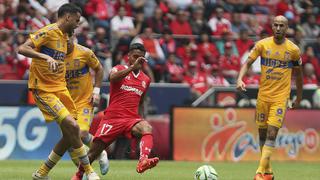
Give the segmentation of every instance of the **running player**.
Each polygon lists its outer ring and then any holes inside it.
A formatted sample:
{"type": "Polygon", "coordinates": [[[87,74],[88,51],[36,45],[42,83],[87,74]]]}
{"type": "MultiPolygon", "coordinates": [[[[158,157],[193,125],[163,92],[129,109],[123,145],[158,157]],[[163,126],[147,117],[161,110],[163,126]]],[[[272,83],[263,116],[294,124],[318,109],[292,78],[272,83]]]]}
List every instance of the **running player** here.
{"type": "MultiPolygon", "coordinates": [[[[136,170],[138,173],[142,173],[146,170],[155,167],[159,161],[159,158],[149,158],[149,155],[153,146],[152,127],[149,123],[141,118],[143,98],[150,84],[150,78],[140,70],[143,64],[147,60],[144,58],[146,50],[142,44],[134,43],[129,48],[129,66],[119,65],[112,68],[109,78],[110,82],[110,102],[108,107],[105,111],[105,116],[101,121],[95,135],[92,146],[90,148],[88,155],[91,163],[95,160],[102,151],[107,147],[118,137],[122,135],[131,138],[136,137],[140,138],[140,158],[136,170]]],[[[75,174],[74,179],[82,179],[83,169],[80,167],[78,172],[75,174]]]]}
{"type": "MultiPolygon", "coordinates": [[[[80,128],[80,136],[84,144],[90,147],[92,140],[92,135],[88,133],[91,119],[92,121],[93,115],[93,106],[97,106],[100,101],[100,89],[103,76],[103,70],[102,66],[97,58],[93,52],[89,49],[74,42],[74,37],[70,37],[68,44],[67,55],[65,59],[66,67],[66,71],[67,87],[73,100],[74,100],[78,112],[77,121],[80,128]],[[90,69],[93,69],[94,73],[94,86],[92,77],[90,73],[90,69]]],[[[109,163],[106,151],[103,151],[99,158],[100,169],[103,176],[108,172],[109,163]]],[[[69,148],[69,153],[74,163],[78,166],[78,158],[74,152],[73,148],[69,148]]]]}
{"type": "Polygon", "coordinates": [[[278,131],[282,126],[287,108],[291,89],[291,76],[292,70],[296,77],[297,97],[292,107],[296,109],[299,105],[302,98],[302,72],[300,54],[299,48],[292,42],[285,37],[288,26],[288,20],[283,16],[276,16],[273,21],[272,28],[273,32],[273,36],[258,41],[250,54],[247,61],[241,69],[237,82],[237,90],[245,91],[245,85],[242,78],[259,55],[261,58],[261,77],[258,96],[257,98],[256,113],[255,119],[258,126],[261,155],[260,163],[254,178],[256,180],[270,180],[274,178],[270,163],[270,158],[275,147],[275,143],[278,131]]]}
{"type": "Polygon", "coordinates": [[[60,128],[62,133],[62,137],[52,150],[47,159],[31,177],[36,180],[41,179],[51,179],[47,176],[49,172],[61,158],[68,148],[72,147],[84,168],[88,179],[93,180],[100,179],[91,166],[85,149],[80,138],[80,134],[79,127],[75,120],[77,113],[75,105],[66,87],[65,75],[66,71],[64,60],[67,52],[67,42],[68,38],[67,34],[72,34],[75,28],[77,28],[80,20],[81,12],[81,8],[69,3],[61,6],[58,11],[58,19],[56,23],[47,26],[30,35],[30,37],[24,44],[19,47],[18,52],[28,57],[33,58],[30,69],[30,75],[28,83],[28,87],[32,93],[37,105],[43,114],[46,122],[56,121],[60,128]]]}

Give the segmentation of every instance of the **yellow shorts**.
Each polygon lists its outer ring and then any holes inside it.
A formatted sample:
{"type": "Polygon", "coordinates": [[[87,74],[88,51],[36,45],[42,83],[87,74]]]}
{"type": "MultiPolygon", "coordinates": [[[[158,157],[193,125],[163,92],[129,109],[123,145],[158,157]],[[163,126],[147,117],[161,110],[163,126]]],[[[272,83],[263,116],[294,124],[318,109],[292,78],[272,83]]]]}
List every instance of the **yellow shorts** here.
{"type": "Polygon", "coordinates": [[[35,89],[31,89],[32,91],[33,96],[35,100],[36,104],[42,113],[47,123],[48,122],[56,121],[60,124],[62,120],[70,114],[75,118],[77,117],[77,110],[75,105],[68,91],[66,87],[66,89],[61,91],[55,92],[46,92],[41,90],[35,89]]]}
{"type": "Polygon", "coordinates": [[[274,102],[267,102],[259,100],[257,102],[256,109],[256,113],[255,117],[256,123],[257,124],[259,128],[267,128],[267,125],[271,125],[276,127],[281,128],[284,120],[288,105],[288,101],[274,102]]]}
{"type": "Polygon", "coordinates": [[[78,114],[77,118],[78,116],[77,122],[80,128],[80,130],[85,131],[89,131],[91,121],[93,117],[93,107],[89,105],[80,105],[82,106],[77,106],[78,114]]]}

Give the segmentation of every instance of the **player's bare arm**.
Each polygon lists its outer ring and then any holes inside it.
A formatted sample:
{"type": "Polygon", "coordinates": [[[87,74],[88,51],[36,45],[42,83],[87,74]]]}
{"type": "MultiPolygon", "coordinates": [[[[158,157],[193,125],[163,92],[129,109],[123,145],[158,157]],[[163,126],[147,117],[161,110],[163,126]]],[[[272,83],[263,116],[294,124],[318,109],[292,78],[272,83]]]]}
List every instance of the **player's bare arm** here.
{"type": "Polygon", "coordinates": [[[147,61],[144,57],[140,57],[138,58],[137,58],[135,62],[130,66],[126,69],[118,71],[111,71],[109,78],[109,81],[112,82],[117,82],[121,80],[127,76],[131,71],[133,71],[137,70],[141,68],[143,62],[147,61]]]}
{"type": "Polygon", "coordinates": [[[103,77],[103,68],[101,64],[100,64],[94,69],[95,73],[95,81],[92,97],[91,101],[92,101],[93,106],[97,107],[100,101],[100,90],[101,84],[103,77]]]}
{"type": "Polygon", "coordinates": [[[294,108],[298,108],[300,103],[302,99],[303,83],[303,77],[302,68],[301,66],[297,66],[293,68],[293,74],[295,75],[296,91],[296,95],[297,97],[292,107],[294,108]]]}
{"type": "Polygon", "coordinates": [[[56,69],[57,71],[58,65],[59,63],[51,57],[45,54],[38,52],[35,50],[34,49],[35,47],[33,43],[29,38],[24,44],[20,45],[18,49],[18,53],[28,57],[33,58],[43,59],[47,61],[49,66],[49,70],[55,71],[56,69]]]}
{"type": "Polygon", "coordinates": [[[240,70],[237,82],[237,87],[236,85],[237,90],[242,91],[246,91],[245,87],[245,83],[242,80],[244,76],[248,71],[251,66],[254,62],[256,60],[249,58],[248,59],[243,65],[241,68],[241,70],[240,70]]]}
{"type": "Polygon", "coordinates": [[[141,97],[139,104],[139,108],[138,109],[139,113],[138,111],[139,115],[143,118],[145,117],[144,110],[144,105],[145,95],[144,93],[141,97]]]}

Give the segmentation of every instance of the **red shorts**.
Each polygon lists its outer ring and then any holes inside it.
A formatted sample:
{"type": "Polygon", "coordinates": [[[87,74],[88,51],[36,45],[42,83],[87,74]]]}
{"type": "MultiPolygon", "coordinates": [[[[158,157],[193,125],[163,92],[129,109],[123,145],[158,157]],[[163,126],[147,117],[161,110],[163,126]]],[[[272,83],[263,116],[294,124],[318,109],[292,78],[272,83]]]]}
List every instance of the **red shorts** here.
{"type": "Polygon", "coordinates": [[[134,125],[143,120],[144,119],[140,119],[134,118],[135,119],[127,118],[122,119],[118,118],[120,119],[101,119],[99,126],[94,136],[94,141],[97,139],[101,140],[107,144],[108,145],[112,143],[115,139],[121,136],[127,137],[128,138],[132,138],[131,130],[134,125]]]}

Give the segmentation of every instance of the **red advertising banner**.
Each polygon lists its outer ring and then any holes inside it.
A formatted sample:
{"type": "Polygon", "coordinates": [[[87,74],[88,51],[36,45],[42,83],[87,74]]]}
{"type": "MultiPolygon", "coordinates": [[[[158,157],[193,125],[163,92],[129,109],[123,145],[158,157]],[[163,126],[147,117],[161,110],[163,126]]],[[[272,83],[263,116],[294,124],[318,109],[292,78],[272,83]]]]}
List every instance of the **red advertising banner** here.
{"type": "MultiPolygon", "coordinates": [[[[254,119],[255,109],[217,108],[187,108],[177,107],[173,109],[173,160],[179,160],[202,161],[242,161],[259,160],[260,154],[257,128],[254,119]]],[[[319,144],[320,140],[320,110],[292,110],[287,112],[285,122],[283,126],[279,131],[276,143],[276,150],[271,158],[274,160],[287,160],[310,161],[320,161],[320,148],[319,144]]]]}

